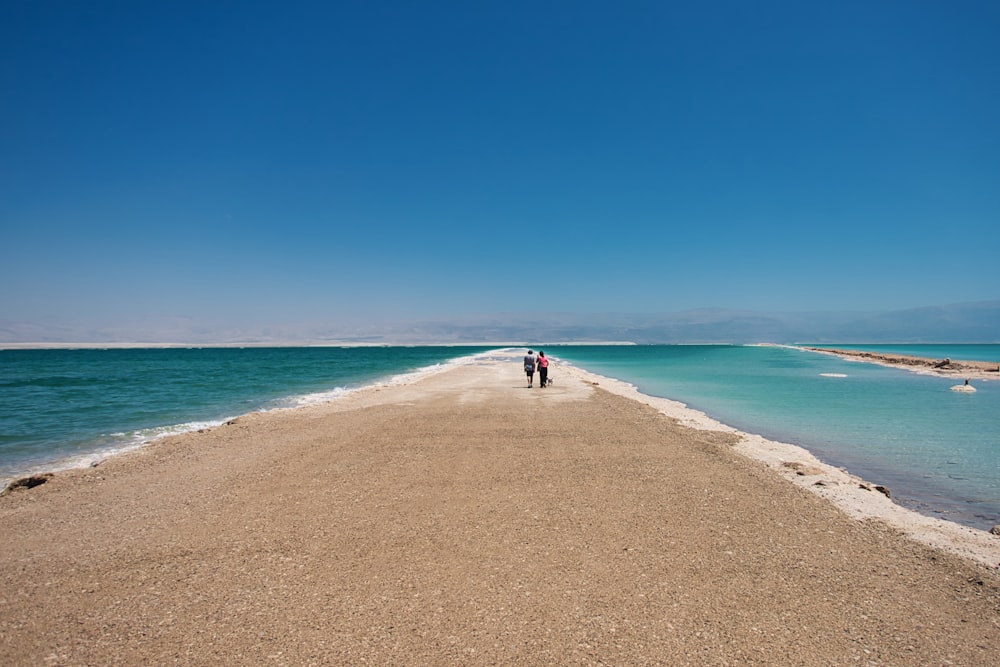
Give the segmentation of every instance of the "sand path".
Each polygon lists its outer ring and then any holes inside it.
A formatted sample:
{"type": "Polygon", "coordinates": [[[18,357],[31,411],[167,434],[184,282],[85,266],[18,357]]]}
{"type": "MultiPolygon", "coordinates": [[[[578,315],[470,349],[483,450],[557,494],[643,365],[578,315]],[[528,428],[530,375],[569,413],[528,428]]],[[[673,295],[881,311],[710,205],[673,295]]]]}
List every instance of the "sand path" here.
{"type": "Polygon", "coordinates": [[[691,430],[638,402],[611,393],[555,368],[556,386],[528,390],[517,361],[483,361],[423,379],[412,385],[360,392],[330,405],[243,417],[230,425],[173,439],[88,470],[59,474],[45,485],[0,497],[0,647],[5,665],[164,664],[211,665],[723,665],[987,665],[1000,656],[1000,583],[995,570],[908,540],[880,522],[860,522],[734,450],[734,434],[691,430]]]}

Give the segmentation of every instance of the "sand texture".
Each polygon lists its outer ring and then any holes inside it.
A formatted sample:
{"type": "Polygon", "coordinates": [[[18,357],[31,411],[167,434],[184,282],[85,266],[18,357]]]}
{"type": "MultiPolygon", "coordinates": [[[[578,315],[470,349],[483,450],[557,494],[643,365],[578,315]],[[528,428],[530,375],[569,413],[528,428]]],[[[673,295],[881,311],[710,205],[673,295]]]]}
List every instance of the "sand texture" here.
{"type": "Polygon", "coordinates": [[[617,395],[554,366],[554,387],[527,389],[517,359],[464,365],[406,386],[366,390],[328,405],[242,417],[229,425],[168,440],[87,470],[59,473],[43,485],[0,497],[0,652],[6,665],[989,665],[1000,656],[1000,581],[994,568],[910,540],[882,522],[858,520],[738,451],[736,433],[692,429],[642,403],[617,395]]]}

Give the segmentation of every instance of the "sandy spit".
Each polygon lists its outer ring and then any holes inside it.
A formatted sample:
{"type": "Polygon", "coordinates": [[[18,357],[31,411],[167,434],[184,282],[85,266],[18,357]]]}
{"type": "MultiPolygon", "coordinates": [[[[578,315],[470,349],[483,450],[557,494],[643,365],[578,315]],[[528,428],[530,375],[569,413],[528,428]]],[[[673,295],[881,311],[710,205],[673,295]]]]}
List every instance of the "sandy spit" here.
{"type": "Polygon", "coordinates": [[[807,350],[836,356],[853,361],[858,361],[905,369],[920,373],[959,378],[990,380],[1000,379],[1000,363],[993,361],[980,361],[937,359],[901,354],[892,354],[855,350],[828,348],[803,347],[807,350]]]}
{"type": "Polygon", "coordinates": [[[774,465],[745,456],[746,437],[623,395],[628,388],[569,367],[554,367],[555,386],[528,389],[516,358],[497,355],[404,385],[360,391],[328,405],[244,416],[226,426],[167,439],[94,468],[57,474],[45,484],[0,497],[0,647],[5,665],[361,665],[897,665],[991,665],[1000,651],[1000,578],[994,566],[913,540],[883,520],[860,520],[780,473],[774,465]]]}

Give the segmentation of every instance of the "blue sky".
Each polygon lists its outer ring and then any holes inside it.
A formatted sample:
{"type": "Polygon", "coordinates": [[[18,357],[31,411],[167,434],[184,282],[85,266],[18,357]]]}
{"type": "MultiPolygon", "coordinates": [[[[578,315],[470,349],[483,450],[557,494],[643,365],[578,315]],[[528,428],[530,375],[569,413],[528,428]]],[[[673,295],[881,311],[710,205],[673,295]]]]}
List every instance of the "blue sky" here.
{"type": "Polygon", "coordinates": [[[139,321],[181,321],[202,327],[467,317],[524,311],[653,313],[712,307],[774,311],[893,309],[1000,298],[1000,4],[992,2],[285,2],[5,2],[0,20],[0,327],[29,322],[125,330],[139,321]]]}

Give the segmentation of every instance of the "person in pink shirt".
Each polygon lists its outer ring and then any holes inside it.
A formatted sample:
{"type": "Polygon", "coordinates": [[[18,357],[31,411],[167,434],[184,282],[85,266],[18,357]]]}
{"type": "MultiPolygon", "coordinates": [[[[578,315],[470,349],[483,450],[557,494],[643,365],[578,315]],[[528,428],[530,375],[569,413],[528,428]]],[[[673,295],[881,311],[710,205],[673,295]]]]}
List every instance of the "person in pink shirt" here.
{"type": "Polygon", "coordinates": [[[538,352],[537,363],[540,381],[540,386],[544,388],[547,384],[548,378],[548,369],[549,361],[542,350],[538,352]]]}

